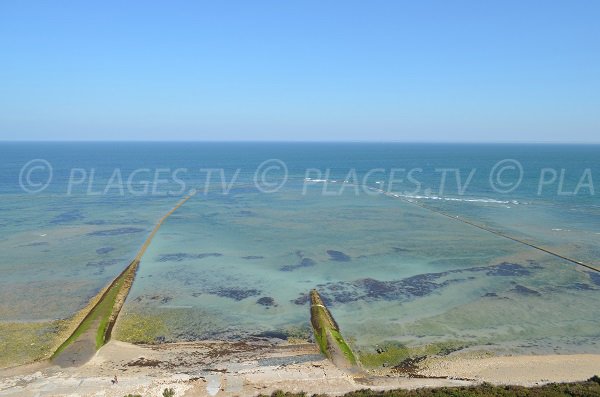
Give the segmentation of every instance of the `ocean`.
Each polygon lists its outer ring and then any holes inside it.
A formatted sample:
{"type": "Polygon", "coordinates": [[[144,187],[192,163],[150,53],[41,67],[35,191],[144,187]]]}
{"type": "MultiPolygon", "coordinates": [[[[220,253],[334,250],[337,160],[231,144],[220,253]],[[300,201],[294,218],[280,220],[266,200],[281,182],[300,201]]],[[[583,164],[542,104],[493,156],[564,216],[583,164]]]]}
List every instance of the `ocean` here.
{"type": "Polygon", "coordinates": [[[592,269],[600,267],[600,184],[600,145],[336,143],[91,143],[0,143],[0,364],[14,358],[14,349],[27,345],[26,358],[36,358],[50,345],[59,320],[72,316],[129,264],[160,217],[191,191],[197,193],[162,225],[145,255],[112,337],[131,342],[160,342],[222,339],[233,340],[310,338],[308,291],[318,289],[352,347],[360,354],[372,354],[377,346],[393,343],[409,347],[436,346],[448,349],[485,349],[505,353],[600,353],[600,274],[592,269]]]}

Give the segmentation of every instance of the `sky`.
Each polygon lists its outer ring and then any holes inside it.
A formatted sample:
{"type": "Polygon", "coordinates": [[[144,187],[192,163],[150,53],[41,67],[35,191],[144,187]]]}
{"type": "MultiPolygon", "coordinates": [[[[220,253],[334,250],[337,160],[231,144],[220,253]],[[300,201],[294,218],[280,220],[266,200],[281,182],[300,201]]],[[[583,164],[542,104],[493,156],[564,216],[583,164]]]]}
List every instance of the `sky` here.
{"type": "Polygon", "coordinates": [[[0,5],[0,140],[214,140],[485,142],[600,142],[600,1],[463,1],[459,0],[287,1],[26,1],[1,0],[0,5]]]}

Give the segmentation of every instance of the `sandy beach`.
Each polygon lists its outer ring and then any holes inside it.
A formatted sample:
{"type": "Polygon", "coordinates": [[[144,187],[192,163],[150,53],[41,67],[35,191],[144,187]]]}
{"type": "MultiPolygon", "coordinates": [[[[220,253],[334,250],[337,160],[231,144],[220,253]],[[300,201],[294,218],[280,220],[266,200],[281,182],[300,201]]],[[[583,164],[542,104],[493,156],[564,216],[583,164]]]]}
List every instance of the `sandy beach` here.
{"type": "Polygon", "coordinates": [[[0,370],[0,396],[123,396],[130,393],[148,396],[160,396],[165,388],[173,388],[177,396],[246,396],[271,393],[277,390],[340,395],[350,391],[368,388],[375,390],[472,385],[484,382],[530,386],[553,382],[568,382],[585,380],[600,372],[600,355],[491,356],[479,355],[472,353],[456,353],[442,357],[431,357],[419,362],[411,373],[400,373],[393,370],[351,374],[337,368],[320,354],[314,344],[277,345],[266,342],[207,342],[164,344],[155,346],[130,344],[117,341],[111,341],[94,355],[90,361],[80,367],[63,367],[47,362],[0,370]],[[115,384],[111,381],[116,374],[118,380],[115,384]]]}

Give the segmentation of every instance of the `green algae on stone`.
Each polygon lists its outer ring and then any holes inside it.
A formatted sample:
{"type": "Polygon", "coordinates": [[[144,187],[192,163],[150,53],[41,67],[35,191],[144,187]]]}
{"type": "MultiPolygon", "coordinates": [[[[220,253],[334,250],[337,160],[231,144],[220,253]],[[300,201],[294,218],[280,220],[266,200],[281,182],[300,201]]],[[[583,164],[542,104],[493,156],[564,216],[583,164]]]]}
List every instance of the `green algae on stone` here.
{"type": "Polygon", "coordinates": [[[48,358],[52,353],[52,349],[59,343],[58,338],[60,331],[64,326],[64,321],[60,320],[45,322],[24,322],[8,323],[0,322],[0,368],[10,367],[40,360],[48,358]]]}
{"type": "Polygon", "coordinates": [[[313,327],[315,338],[322,353],[326,356],[336,365],[343,368],[353,368],[357,367],[357,361],[355,356],[351,349],[341,335],[338,324],[336,323],[328,309],[325,307],[321,298],[317,291],[313,289],[310,293],[311,305],[311,323],[313,327]]]}
{"type": "Polygon", "coordinates": [[[144,343],[151,344],[156,343],[159,337],[164,336],[167,331],[167,327],[162,316],[155,314],[142,314],[132,313],[121,317],[115,330],[114,335],[115,339],[132,343],[144,343]]]}
{"type": "Polygon", "coordinates": [[[386,342],[379,345],[373,350],[368,352],[362,351],[359,352],[359,359],[362,365],[366,368],[375,368],[385,366],[393,367],[399,364],[411,356],[411,353],[408,347],[396,342],[386,342]]]}
{"type": "Polygon", "coordinates": [[[374,347],[374,348],[367,351],[363,350],[359,351],[359,360],[365,368],[392,367],[398,366],[408,359],[413,359],[436,355],[443,356],[468,347],[464,342],[454,341],[449,341],[439,342],[416,346],[407,346],[394,341],[388,341],[374,347]]]}

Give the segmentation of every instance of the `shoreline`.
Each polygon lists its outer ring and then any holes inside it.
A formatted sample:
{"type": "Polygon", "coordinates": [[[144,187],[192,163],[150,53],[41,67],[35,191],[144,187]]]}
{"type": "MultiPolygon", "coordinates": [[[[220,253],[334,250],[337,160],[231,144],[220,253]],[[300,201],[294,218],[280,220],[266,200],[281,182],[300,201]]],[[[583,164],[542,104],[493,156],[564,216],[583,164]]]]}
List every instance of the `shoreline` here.
{"type": "Polygon", "coordinates": [[[46,361],[0,370],[0,394],[8,396],[79,394],[83,396],[98,395],[121,397],[128,394],[161,395],[163,388],[173,388],[178,396],[254,395],[271,393],[277,390],[338,395],[361,389],[378,390],[477,385],[485,382],[497,385],[535,386],[555,382],[571,382],[584,381],[600,373],[600,355],[592,354],[525,356],[489,356],[458,352],[445,356],[430,356],[418,362],[410,375],[392,371],[368,371],[359,375],[338,368],[323,356],[315,344],[275,344],[268,342],[230,342],[216,341],[169,343],[158,345],[138,345],[112,340],[97,351],[90,361],[78,367],[63,368],[46,361]],[[119,383],[113,385],[110,380],[118,375],[119,383]]]}

